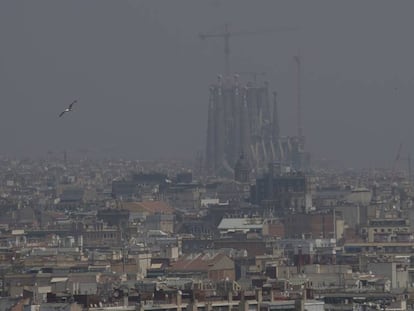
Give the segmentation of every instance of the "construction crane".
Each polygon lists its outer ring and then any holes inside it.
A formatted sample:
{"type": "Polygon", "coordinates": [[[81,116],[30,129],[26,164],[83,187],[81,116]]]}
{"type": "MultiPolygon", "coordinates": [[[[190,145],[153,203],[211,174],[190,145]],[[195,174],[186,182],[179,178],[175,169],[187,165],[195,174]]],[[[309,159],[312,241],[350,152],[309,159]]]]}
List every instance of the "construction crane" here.
{"type": "Polygon", "coordinates": [[[391,172],[391,182],[393,183],[395,181],[396,167],[398,162],[399,162],[401,155],[402,148],[403,144],[401,143],[400,142],[397,153],[393,162],[391,172]]]}
{"type": "Polygon", "coordinates": [[[225,71],[225,75],[228,76],[230,75],[230,38],[236,36],[252,35],[268,33],[284,31],[298,30],[294,28],[276,29],[272,29],[253,31],[242,31],[234,32],[230,31],[229,23],[224,25],[224,31],[220,32],[200,33],[199,35],[200,39],[204,40],[210,38],[222,38],[224,39],[225,71]]]}
{"type": "Polygon", "coordinates": [[[297,54],[299,55],[294,56],[294,60],[297,66],[297,126],[298,136],[301,140],[303,136],[302,117],[301,112],[302,108],[301,97],[301,60],[300,53],[297,54]]]}

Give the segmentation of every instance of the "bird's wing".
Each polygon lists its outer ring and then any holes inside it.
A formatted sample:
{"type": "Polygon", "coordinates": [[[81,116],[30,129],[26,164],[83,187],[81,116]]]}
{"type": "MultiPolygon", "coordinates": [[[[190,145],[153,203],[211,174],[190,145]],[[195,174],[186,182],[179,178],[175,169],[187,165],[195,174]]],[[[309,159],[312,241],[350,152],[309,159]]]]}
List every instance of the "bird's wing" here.
{"type": "Polygon", "coordinates": [[[75,100],[70,104],[69,109],[72,109],[73,105],[78,102],[76,101],[78,100],[75,100]]]}
{"type": "Polygon", "coordinates": [[[59,116],[60,117],[62,117],[66,111],[64,111],[60,113],[59,116]]]}

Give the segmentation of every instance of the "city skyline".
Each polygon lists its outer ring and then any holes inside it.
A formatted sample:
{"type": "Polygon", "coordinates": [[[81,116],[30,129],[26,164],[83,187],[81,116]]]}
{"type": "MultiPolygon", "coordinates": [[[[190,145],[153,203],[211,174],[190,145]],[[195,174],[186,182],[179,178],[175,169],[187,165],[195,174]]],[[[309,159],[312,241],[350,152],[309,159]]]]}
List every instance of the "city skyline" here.
{"type": "Polygon", "coordinates": [[[208,1],[204,2],[180,1],[169,2],[153,1],[104,1],[96,2],[73,1],[61,4],[46,1],[26,2],[1,2],[0,34],[3,38],[0,78],[3,89],[0,96],[4,113],[0,117],[1,154],[22,156],[43,155],[48,151],[88,149],[98,153],[135,158],[183,157],[192,158],[197,151],[204,149],[206,139],[208,87],[224,69],[223,40],[200,40],[197,35],[202,32],[220,31],[226,22],[235,31],[257,31],[268,29],[296,28],[296,31],[266,33],[231,39],[232,72],[266,72],[270,90],[278,92],[282,136],[296,135],[295,114],[296,86],[294,57],[300,48],[303,65],[303,124],[307,147],[314,159],[325,158],[343,163],[348,166],[389,167],[401,142],[405,154],[413,150],[409,138],[414,126],[410,123],[413,78],[410,60],[414,47],[407,39],[413,22],[409,15],[411,3],[396,5],[382,1],[331,3],[327,1],[303,2],[236,2],[240,10],[234,9],[235,1],[208,1]],[[59,120],[55,115],[75,98],[79,98],[82,103],[70,117],[59,120]]]}

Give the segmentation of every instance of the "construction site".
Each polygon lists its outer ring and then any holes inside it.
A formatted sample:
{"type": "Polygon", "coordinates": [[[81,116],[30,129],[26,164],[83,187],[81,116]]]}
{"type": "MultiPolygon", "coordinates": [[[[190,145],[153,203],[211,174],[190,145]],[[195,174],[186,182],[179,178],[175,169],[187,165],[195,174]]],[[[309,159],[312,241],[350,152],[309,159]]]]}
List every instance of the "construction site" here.
{"type": "Polygon", "coordinates": [[[224,46],[225,64],[224,75],[218,75],[216,82],[210,85],[209,92],[206,149],[205,170],[207,175],[225,177],[234,175],[234,168],[238,159],[242,156],[246,159],[251,169],[252,177],[265,172],[270,163],[278,163],[288,172],[303,172],[309,168],[310,156],[305,150],[305,137],[303,133],[301,117],[301,61],[299,56],[293,57],[297,70],[296,106],[297,112],[297,134],[293,136],[285,136],[281,134],[279,119],[277,91],[272,91],[268,81],[257,82],[257,73],[249,73],[254,75],[253,81],[242,81],[241,76],[237,71],[232,72],[230,68],[230,38],[234,35],[249,34],[253,33],[230,32],[227,24],[223,32],[217,33],[200,34],[200,39],[215,38],[224,38],[224,46]]]}

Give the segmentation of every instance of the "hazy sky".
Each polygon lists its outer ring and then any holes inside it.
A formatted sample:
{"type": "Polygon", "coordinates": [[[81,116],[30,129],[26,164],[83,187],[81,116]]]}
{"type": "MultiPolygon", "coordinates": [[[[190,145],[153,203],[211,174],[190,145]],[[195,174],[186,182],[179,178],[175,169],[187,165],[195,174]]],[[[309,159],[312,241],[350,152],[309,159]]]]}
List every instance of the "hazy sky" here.
{"type": "Polygon", "coordinates": [[[191,157],[205,145],[208,86],[223,69],[223,40],[217,39],[201,41],[198,32],[219,31],[228,22],[234,31],[253,31],[271,29],[296,28],[300,30],[234,37],[231,41],[231,62],[233,70],[266,72],[272,89],[278,91],[282,135],[295,135],[295,68],[293,57],[300,48],[303,61],[303,120],[308,148],[316,158],[323,157],[337,160],[351,166],[390,166],[400,143],[404,143],[403,154],[414,151],[413,133],[414,97],[414,41],[412,36],[414,1],[268,1],[216,0],[194,1],[82,0],[60,1],[6,0],[0,2],[0,103],[0,154],[41,155],[49,151],[89,149],[96,153],[108,153],[137,158],[166,157],[191,157]],[[80,99],[75,112],[60,119],[56,116],[74,99],[80,99]]]}

